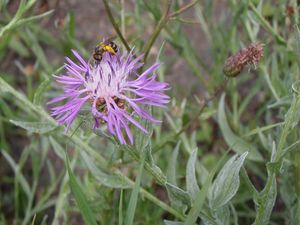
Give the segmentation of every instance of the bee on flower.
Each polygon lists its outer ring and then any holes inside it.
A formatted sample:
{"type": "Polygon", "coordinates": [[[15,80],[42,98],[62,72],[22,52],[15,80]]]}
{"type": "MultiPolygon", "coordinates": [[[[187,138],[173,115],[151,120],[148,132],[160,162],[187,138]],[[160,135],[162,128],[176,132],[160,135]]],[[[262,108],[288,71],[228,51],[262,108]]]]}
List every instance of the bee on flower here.
{"type": "Polygon", "coordinates": [[[56,81],[63,86],[64,93],[48,102],[48,104],[56,104],[51,109],[51,115],[56,118],[59,124],[66,124],[66,131],[68,131],[71,125],[83,107],[88,106],[94,119],[94,128],[99,128],[101,124],[105,123],[110,134],[116,136],[119,140],[121,144],[126,144],[128,140],[133,145],[134,139],[130,126],[131,123],[145,133],[148,131],[136,120],[136,116],[156,124],[161,123],[142,107],[147,106],[164,107],[169,101],[169,96],[163,93],[169,89],[169,84],[165,82],[156,81],[157,76],[154,72],[159,66],[158,62],[139,74],[137,70],[144,64],[140,62],[142,55],[135,58],[132,52],[121,55],[119,52],[113,55],[106,52],[102,54],[101,62],[95,66],[84,60],[74,49],[73,53],[79,62],[76,63],[67,57],[65,66],[66,72],[64,75],[54,76],[56,81]]]}

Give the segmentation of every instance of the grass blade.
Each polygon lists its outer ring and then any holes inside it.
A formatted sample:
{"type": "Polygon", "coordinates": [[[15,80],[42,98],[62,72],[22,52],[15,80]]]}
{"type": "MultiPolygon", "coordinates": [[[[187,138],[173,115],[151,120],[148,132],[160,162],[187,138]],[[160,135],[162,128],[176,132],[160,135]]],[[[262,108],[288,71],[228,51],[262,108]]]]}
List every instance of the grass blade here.
{"type": "Polygon", "coordinates": [[[70,167],[68,156],[66,154],[66,165],[69,177],[69,184],[74,195],[76,202],[81,213],[83,217],[84,221],[86,225],[97,225],[97,223],[93,213],[91,209],[88,204],[86,197],[83,192],[76,179],[70,167]]]}
{"type": "Polygon", "coordinates": [[[121,189],[119,204],[119,225],[123,225],[123,189],[121,189]]]}
{"type": "Polygon", "coordinates": [[[126,214],[125,223],[125,225],[132,225],[133,223],[134,216],[137,203],[140,186],[142,176],[143,172],[144,165],[146,156],[146,152],[144,152],[143,155],[139,169],[138,177],[137,178],[133,189],[131,195],[129,203],[126,214]]]}
{"type": "Polygon", "coordinates": [[[13,169],[14,173],[18,174],[19,173],[19,181],[24,191],[29,198],[31,195],[31,190],[29,185],[27,181],[21,172],[22,171],[19,171],[19,166],[7,152],[3,150],[1,150],[1,152],[4,157],[7,161],[11,167],[13,169]]]}

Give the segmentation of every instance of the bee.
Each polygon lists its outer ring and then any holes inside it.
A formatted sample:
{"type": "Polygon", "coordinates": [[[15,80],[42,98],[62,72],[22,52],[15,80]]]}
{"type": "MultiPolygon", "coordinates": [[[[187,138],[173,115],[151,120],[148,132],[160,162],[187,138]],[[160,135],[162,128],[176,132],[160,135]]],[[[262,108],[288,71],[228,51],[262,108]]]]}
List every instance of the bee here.
{"type": "Polygon", "coordinates": [[[102,59],[103,53],[107,52],[111,54],[111,55],[115,55],[118,51],[118,47],[113,41],[114,37],[107,39],[102,42],[101,42],[94,48],[93,57],[94,60],[96,64],[98,64],[100,63],[102,59]]]}

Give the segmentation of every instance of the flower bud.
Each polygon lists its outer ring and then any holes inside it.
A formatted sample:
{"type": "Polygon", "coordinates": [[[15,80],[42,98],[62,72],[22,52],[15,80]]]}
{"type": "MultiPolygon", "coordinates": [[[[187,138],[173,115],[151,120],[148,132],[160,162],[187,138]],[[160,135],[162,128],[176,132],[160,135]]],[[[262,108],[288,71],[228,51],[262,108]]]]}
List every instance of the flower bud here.
{"type": "Polygon", "coordinates": [[[233,55],[226,59],[223,69],[224,74],[229,77],[235,77],[240,74],[240,73],[246,65],[254,65],[255,68],[263,55],[263,45],[260,43],[254,43],[249,46],[249,47],[242,49],[237,53],[233,55]]]}

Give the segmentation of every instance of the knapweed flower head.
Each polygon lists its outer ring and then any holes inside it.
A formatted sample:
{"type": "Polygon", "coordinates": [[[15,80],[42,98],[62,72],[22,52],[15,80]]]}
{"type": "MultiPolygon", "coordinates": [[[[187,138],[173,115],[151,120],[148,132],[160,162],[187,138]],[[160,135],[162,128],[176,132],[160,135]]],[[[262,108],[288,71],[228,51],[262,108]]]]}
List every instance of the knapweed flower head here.
{"type": "Polygon", "coordinates": [[[263,45],[260,43],[255,43],[253,44],[252,44],[246,48],[241,49],[240,51],[233,55],[228,58],[225,62],[223,70],[224,74],[229,77],[236,77],[243,69],[246,65],[253,65],[255,68],[263,55],[263,45]]]}
{"type": "Polygon", "coordinates": [[[94,119],[94,128],[98,128],[103,124],[107,124],[107,128],[109,133],[117,137],[121,144],[126,144],[128,139],[132,145],[134,140],[130,125],[132,124],[147,134],[147,130],[136,120],[136,116],[156,124],[160,122],[144,109],[144,106],[149,106],[164,107],[169,101],[169,96],[163,93],[165,91],[169,89],[168,83],[157,81],[154,72],[160,65],[156,63],[140,74],[136,71],[144,64],[139,62],[143,56],[135,57],[134,53],[112,55],[108,53],[104,53],[101,62],[94,65],[84,60],[75,50],[73,53],[77,59],[78,63],[73,62],[70,58],[66,58],[67,63],[65,64],[66,74],[55,77],[56,81],[63,86],[64,94],[51,100],[48,104],[52,104],[62,102],[62,104],[51,108],[51,115],[56,118],[59,124],[66,124],[66,131],[68,130],[76,117],[84,106],[88,106],[94,119]]]}

